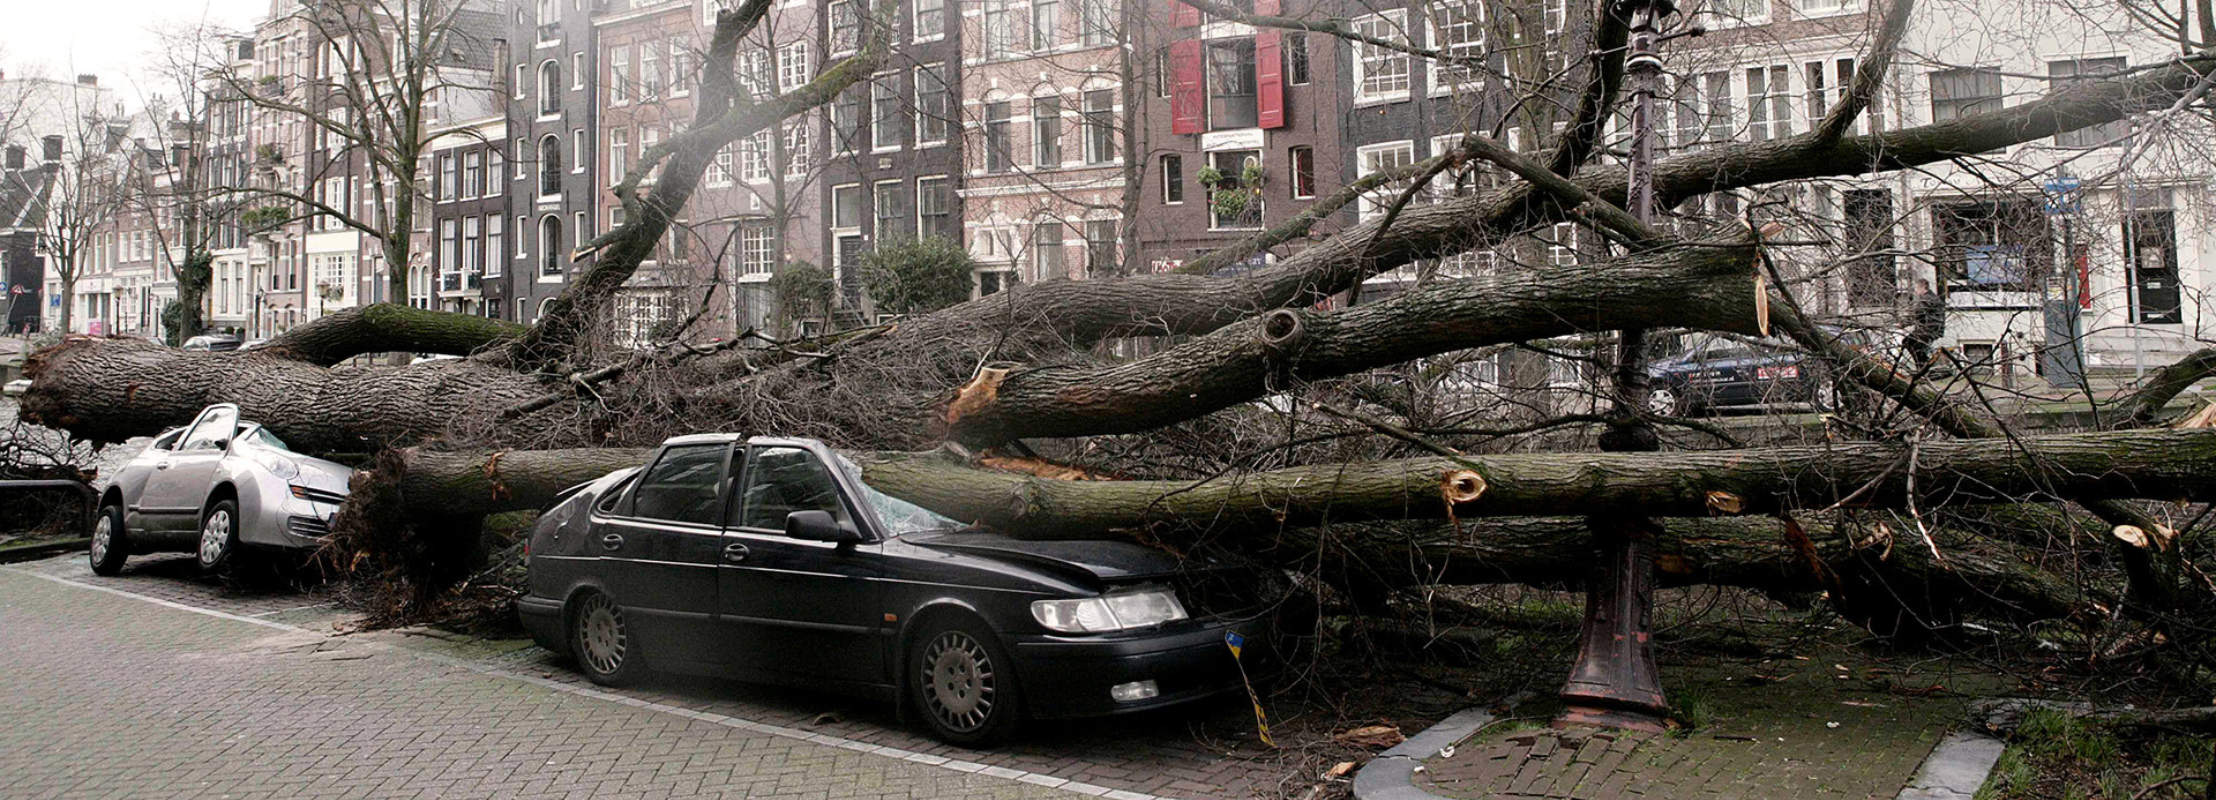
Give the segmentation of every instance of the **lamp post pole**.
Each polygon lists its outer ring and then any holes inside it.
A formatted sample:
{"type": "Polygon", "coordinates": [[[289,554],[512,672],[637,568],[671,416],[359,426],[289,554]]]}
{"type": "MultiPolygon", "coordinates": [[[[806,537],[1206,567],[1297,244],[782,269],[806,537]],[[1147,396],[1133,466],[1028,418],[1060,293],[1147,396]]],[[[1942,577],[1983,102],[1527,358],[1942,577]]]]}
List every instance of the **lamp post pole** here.
{"type": "MultiPolygon", "coordinates": [[[[1649,621],[1654,591],[1653,540],[1660,524],[1637,513],[1605,511],[1589,518],[1597,558],[1587,580],[1587,607],[1578,656],[1562,694],[1567,708],[1557,725],[1595,725],[1661,731],[1668,710],[1653,658],[1649,621]]],[[[1628,17],[1630,30],[1626,67],[1632,94],[1632,137],[1628,179],[1628,212],[1643,225],[1653,219],[1653,108],[1663,66],[1655,51],[1660,20],[1675,11],[1673,0],[1621,0],[1612,11],[1628,17]]],[[[1613,375],[1614,405],[1610,427],[1601,435],[1600,446],[1607,451],[1658,451],[1658,439],[1647,417],[1649,392],[1644,329],[1621,330],[1613,375]]]]}

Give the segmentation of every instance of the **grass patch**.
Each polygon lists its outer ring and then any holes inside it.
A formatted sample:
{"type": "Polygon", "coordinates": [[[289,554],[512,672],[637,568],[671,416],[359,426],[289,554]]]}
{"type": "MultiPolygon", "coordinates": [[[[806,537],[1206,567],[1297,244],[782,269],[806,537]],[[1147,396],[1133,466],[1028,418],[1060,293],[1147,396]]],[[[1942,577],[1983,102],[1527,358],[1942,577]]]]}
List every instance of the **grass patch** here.
{"type": "Polygon", "coordinates": [[[2089,722],[2056,710],[2042,709],[2027,713],[1991,777],[1977,795],[1980,800],[2178,800],[2205,797],[2204,781],[2196,779],[2161,785],[2175,778],[2207,775],[2212,765],[2211,742],[2204,738],[2168,732],[2146,735],[2089,722]]]}

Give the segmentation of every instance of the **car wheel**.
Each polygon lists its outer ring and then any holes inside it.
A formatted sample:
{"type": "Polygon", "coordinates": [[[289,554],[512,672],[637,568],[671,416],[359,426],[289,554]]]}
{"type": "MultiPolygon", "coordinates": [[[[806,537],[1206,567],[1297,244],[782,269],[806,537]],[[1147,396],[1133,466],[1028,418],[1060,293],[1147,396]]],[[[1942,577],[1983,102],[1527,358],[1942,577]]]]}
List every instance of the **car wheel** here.
{"type": "Polygon", "coordinates": [[[1021,698],[1012,664],[996,637],[982,625],[968,620],[947,620],[930,624],[915,641],[909,664],[911,696],[917,712],[937,739],[961,746],[985,746],[1004,741],[1016,731],[1021,713],[1021,698]]]}
{"type": "Polygon", "coordinates": [[[129,555],[129,542],[125,525],[123,510],[120,505],[108,504],[99,509],[88,552],[92,572],[102,576],[112,576],[119,573],[129,555]]]}
{"type": "Polygon", "coordinates": [[[216,502],[204,516],[196,552],[198,565],[204,571],[213,572],[224,571],[238,560],[238,509],[236,501],[227,499],[216,502]]]}
{"type": "Polygon", "coordinates": [[[1648,403],[1649,412],[1658,416],[1681,416],[1680,401],[1675,391],[1671,389],[1657,386],[1650,391],[1648,403]]]}
{"type": "Polygon", "coordinates": [[[1821,380],[1816,385],[1811,393],[1811,403],[1817,411],[1835,411],[1840,409],[1839,398],[1839,391],[1836,382],[1829,380],[1821,380]]]}
{"type": "Polygon", "coordinates": [[[618,687],[632,683],[644,670],[637,643],[630,635],[622,608],[608,594],[589,590],[578,602],[570,616],[570,649],[581,670],[590,681],[603,686],[618,687]]]}

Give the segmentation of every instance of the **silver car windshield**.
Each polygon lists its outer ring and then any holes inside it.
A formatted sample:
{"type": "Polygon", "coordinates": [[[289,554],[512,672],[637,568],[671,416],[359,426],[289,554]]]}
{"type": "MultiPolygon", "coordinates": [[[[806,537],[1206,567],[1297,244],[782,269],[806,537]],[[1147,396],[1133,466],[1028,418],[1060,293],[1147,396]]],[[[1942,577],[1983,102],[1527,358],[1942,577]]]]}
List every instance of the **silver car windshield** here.
{"type": "Polygon", "coordinates": [[[264,427],[257,425],[248,436],[249,440],[255,444],[262,447],[277,450],[291,452],[289,446],[277,436],[271,433],[264,427]]]}
{"type": "Polygon", "coordinates": [[[888,537],[935,531],[959,530],[968,526],[963,523],[887,494],[868,484],[859,468],[842,454],[833,454],[838,467],[861,490],[859,499],[877,519],[888,537]]]}

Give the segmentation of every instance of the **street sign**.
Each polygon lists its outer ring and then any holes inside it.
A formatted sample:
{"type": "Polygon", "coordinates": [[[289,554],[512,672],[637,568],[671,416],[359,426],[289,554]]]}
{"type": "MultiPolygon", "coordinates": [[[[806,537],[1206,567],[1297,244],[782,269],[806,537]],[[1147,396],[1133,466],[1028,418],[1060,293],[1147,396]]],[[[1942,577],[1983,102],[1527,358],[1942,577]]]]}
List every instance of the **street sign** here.
{"type": "Polygon", "coordinates": [[[2068,175],[2058,175],[2050,178],[2041,185],[2046,196],[2045,214],[2055,216],[2079,213],[2083,209],[2079,190],[2082,185],[2081,179],[2068,175]]]}

